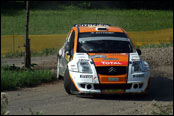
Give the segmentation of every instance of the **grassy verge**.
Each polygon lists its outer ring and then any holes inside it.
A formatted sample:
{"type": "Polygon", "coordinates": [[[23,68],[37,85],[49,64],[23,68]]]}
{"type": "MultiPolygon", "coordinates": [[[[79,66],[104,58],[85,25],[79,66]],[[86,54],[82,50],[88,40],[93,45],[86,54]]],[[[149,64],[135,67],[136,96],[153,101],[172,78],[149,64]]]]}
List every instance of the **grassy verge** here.
{"type": "MultiPolygon", "coordinates": [[[[53,55],[57,55],[58,51],[58,49],[54,48],[47,48],[45,49],[44,49],[38,52],[35,52],[31,51],[31,57],[38,56],[44,56],[53,55]]],[[[17,52],[13,53],[9,53],[1,55],[1,58],[12,58],[21,57],[25,56],[25,52],[17,52]]]]}
{"type": "Polygon", "coordinates": [[[26,69],[13,66],[1,66],[1,90],[13,90],[23,87],[32,87],[40,84],[44,82],[49,82],[55,80],[56,80],[55,75],[51,72],[48,70],[38,70],[26,69]]]}

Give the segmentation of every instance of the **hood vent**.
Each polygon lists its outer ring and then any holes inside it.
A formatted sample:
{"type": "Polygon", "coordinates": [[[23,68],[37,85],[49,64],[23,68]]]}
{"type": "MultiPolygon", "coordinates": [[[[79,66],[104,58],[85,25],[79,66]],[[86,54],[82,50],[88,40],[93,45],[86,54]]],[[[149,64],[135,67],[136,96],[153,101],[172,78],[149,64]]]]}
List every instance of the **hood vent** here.
{"type": "Polygon", "coordinates": [[[107,31],[107,28],[105,27],[96,27],[96,30],[99,31],[107,31]]]}

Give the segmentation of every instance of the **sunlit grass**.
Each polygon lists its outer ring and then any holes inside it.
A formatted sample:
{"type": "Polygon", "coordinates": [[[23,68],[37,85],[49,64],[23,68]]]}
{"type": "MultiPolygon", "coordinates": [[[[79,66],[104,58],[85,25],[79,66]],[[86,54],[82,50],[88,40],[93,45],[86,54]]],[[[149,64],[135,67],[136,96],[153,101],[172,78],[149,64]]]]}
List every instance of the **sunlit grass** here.
{"type": "Polygon", "coordinates": [[[146,45],[146,46],[150,44],[154,44],[158,45],[163,44],[169,44],[173,43],[173,29],[163,29],[161,30],[148,31],[134,32],[128,32],[128,33],[130,37],[133,41],[136,46],[141,46],[139,47],[146,45]]]}
{"type": "MultiPolygon", "coordinates": [[[[63,44],[65,40],[67,35],[65,34],[60,34],[58,35],[31,35],[29,36],[30,40],[30,48],[32,52],[39,52],[46,49],[53,49],[51,48],[59,49],[63,44]]],[[[25,51],[24,45],[25,41],[24,36],[20,36],[16,35],[14,36],[2,36],[1,39],[1,54],[3,55],[9,53],[20,52],[18,53],[23,52],[25,51]],[[14,39],[14,44],[13,42],[14,39]]]]}
{"type": "MultiPolygon", "coordinates": [[[[135,45],[136,46],[140,47],[145,46],[150,46],[152,47],[156,45],[158,46],[163,45],[171,45],[172,42],[173,44],[173,29],[161,29],[163,30],[151,31],[132,32],[128,32],[128,33],[130,37],[133,41],[135,45]]],[[[65,41],[67,34],[59,34],[55,35],[31,35],[29,36],[31,43],[31,51],[34,53],[41,53],[50,54],[47,52],[56,52],[56,49],[58,53],[58,51],[65,41]]],[[[8,53],[13,53],[15,52],[20,53],[25,51],[24,45],[25,39],[24,41],[24,36],[14,35],[16,36],[2,36],[1,39],[1,55],[4,55],[8,53]],[[14,39],[14,43],[13,45],[13,41],[14,39]]]]}

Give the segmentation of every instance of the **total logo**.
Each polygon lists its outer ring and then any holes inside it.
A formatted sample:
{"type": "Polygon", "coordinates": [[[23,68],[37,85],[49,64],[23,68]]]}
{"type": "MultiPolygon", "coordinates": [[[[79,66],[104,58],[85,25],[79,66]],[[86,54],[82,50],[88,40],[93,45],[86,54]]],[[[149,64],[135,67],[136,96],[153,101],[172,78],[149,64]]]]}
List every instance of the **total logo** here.
{"type": "Polygon", "coordinates": [[[127,66],[128,65],[128,61],[115,61],[111,62],[107,61],[109,62],[101,61],[99,62],[94,62],[96,66],[100,66],[109,65],[126,65],[127,66]]]}
{"type": "Polygon", "coordinates": [[[121,65],[123,63],[117,62],[100,62],[104,65],[109,65],[116,64],[121,65]]]}

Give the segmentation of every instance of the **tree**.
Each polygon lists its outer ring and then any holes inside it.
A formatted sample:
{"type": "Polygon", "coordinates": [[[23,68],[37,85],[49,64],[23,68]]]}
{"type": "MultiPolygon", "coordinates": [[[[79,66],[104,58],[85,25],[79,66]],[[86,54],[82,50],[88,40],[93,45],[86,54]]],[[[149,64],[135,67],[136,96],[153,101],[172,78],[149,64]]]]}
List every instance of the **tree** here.
{"type": "Polygon", "coordinates": [[[29,33],[29,1],[26,1],[26,30],[25,41],[26,39],[25,48],[25,66],[26,68],[30,68],[31,64],[30,48],[30,40],[28,35],[29,33]]]}

